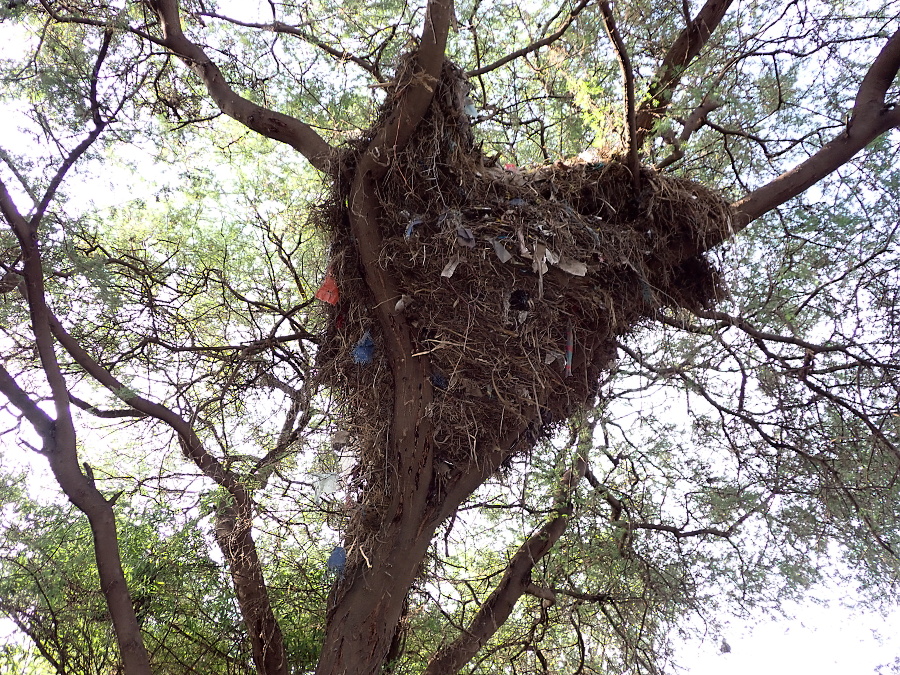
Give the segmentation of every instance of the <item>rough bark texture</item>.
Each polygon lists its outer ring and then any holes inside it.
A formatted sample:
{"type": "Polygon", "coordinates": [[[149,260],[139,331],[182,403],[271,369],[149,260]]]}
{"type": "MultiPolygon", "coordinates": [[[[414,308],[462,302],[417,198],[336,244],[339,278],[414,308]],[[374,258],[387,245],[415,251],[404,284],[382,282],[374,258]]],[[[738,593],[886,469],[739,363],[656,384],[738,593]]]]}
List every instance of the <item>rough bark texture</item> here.
{"type": "Polygon", "coordinates": [[[391,310],[400,295],[393,277],[377,263],[380,250],[379,213],[375,184],[386,173],[386,160],[403,147],[428,109],[443,63],[452,6],[449,2],[430,2],[412,80],[400,105],[375,135],[354,171],[350,192],[349,217],[367,283],[373,297],[394,384],[394,398],[387,457],[396,470],[391,474],[390,501],[383,513],[376,550],[364,552],[369,565],[349,568],[346,577],[331,596],[325,640],[316,673],[358,675],[380,672],[388,652],[409,591],[436,528],[443,519],[443,509],[436,510],[427,503],[433,476],[433,456],[428,418],[425,413],[432,396],[431,387],[422,385],[426,380],[427,359],[413,358],[413,343],[404,318],[391,310]]]}
{"type": "Polygon", "coordinates": [[[217,543],[226,560],[242,616],[249,633],[254,661],[258,675],[287,675],[288,671],[282,631],[274,615],[252,532],[252,505],[246,497],[241,504],[220,503],[216,513],[215,531],[217,543]]]}

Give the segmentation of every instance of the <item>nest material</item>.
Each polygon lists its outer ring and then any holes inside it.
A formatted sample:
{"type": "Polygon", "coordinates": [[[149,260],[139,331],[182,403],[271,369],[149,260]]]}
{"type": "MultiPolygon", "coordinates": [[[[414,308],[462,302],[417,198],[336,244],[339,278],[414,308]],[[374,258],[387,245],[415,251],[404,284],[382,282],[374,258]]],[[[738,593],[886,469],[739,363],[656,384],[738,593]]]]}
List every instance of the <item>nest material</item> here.
{"type": "MultiPolygon", "coordinates": [[[[640,194],[634,194],[630,169],[614,160],[592,163],[576,160],[522,171],[492,166],[475,145],[464,105],[467,86],[459,70],[447,63],[427,116],[377,188],[382,210],[380,265],[396,278],[404,296],[397,310],[404,313],[416,336],[416,354],[429,359],[434,401],[429,411],[436,458],[457,466],[473,460],[476,444],[494,444],[515,429],[532,429],[561,421],[596,398],[599,380],[615,355],[615,339],[664,308],[705,306],[718,295],[717,274],[701,254],[706,236],[729,226],[728,204],[703,185],[642,169],[640,194]]],[[[331,208],[323,213],[322,224],[331,234],[331,271],[340,289],[340,302],[330,310],[328,333],[319,357],[320,375],[342,405],[347,426],[359,444],[369,486],[383,469],[386,425],[390,419],[393,387],[372,302],[347,224],[345,188],[337,180],[331,208]],[[360,363],[358,346],[367,333],[375,343],[371,362],[360,363]]],[[[349,166],[378,128],[377,123],[346,158],[349,166]]],[[[387,119],[397,97],[389,93],[380,120],[387,119]]],[[[519,450],[534,441],[524,438],[519,450]]]]}

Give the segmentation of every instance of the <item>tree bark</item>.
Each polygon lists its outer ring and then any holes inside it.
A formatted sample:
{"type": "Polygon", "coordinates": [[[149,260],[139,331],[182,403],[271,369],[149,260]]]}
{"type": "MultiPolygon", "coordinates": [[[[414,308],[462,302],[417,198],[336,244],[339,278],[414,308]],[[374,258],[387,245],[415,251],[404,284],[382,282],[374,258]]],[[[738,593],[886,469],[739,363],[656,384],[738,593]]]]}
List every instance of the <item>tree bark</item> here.
{"type": "Polygon", "coordinates": [[[216,511],[215,530],[216,540],[226,560],[244,623],[247,628],[258,675],[287,675],[288,671],[282,631],[275,617],[262,573],[262,568],[252,534],[253,507],[247,497],[239,505],[221,500],[216,511]]]}
{"type": "MultiPolygon", "coordinates": [[[[68,388],[57,358],[50,325],[51,313],[46,303],[42,258],[38,243],[38,216],[27,223],[14,204],[4,183],[0,180],[0,210],[16,236],[22,254],[24,283],[35,345],[51,392],[57,419],[52,419],[18,385],[5,369],[0,368],[0,389],[31,423],[43,441],[43,452],[47,457],[54,476],[69,500],[88,517],[94,542],[95,557],[102,591],[108,607],[126,675],[151,675],[150,665],[121,564],[114,513],[111,505],[96,488],[91,478],[83,474],[78,463],[76,435],[68,400],[68,388]]],[[[76,150],[79,156],[88,148],[83,142],[76,150]]]]}

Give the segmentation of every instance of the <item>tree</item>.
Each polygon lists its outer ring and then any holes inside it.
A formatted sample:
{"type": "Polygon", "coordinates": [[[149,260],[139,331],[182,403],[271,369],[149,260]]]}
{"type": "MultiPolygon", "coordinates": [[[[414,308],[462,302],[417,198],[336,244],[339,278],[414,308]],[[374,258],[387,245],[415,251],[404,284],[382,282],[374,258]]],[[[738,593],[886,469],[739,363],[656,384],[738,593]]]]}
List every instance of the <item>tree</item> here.
{"type": "Polygon", "coordinates": [[[889,3],[858,16],[839,4],[736,7],[727,0],[702,5],[575,3],[533,8],[429,1],[425,6],[271,5],[269,19],[243,18],[235,8],[151,0],[120,7],[87,3],[9,3],[3,12],[29,53],[4,67],[5,96],[24,104],[38,147],[5,149],[0,205],[6,224],[1,389],[14,422],[32,426],[58,484],[91,525],[97,571],[126,674],[155,669],[131,568],[122,564],[113,490],[139,504],[148,481],[173,504],[199,489],[184,487],[184,466],[195,467],[214,521],[209,533],[227,567],[257,673],[304,672],[309,654],[285,633],[287,598],[309,594],[316,579],[310,559],[297,566],[297,587],[272,557],[288,538],[313,551],[312,521],[343,531],[346,562],[335,556],[316,673],[527,671],[653,672],[664,666],[666,633],[689,611],[708,612],[717,602],[774,603],[824,574],[828,543],[838,544],[854,574],[882,591],[896,580],[897,369],[894,157],[900,113],[893,103],[900,53],[896,8],[889,3]],[[66,188],[74,172],[109,172],[130,146],[152,146],[160,171],[154,191],[125,205],[91,207],[66,188]],[[486,536],[451,537],[477,508],[510,551],[477,558],[486,536]],[[120,458],[86,453],[78,444],[108,423],[120,458]],[[348,452],[357,461],[340,492],[333,487],[348,452]],[[314,293],[315,264],[328,267],[322,292],[314,293]],[[596,155],[554,165],[592,144],[596,155]]]}

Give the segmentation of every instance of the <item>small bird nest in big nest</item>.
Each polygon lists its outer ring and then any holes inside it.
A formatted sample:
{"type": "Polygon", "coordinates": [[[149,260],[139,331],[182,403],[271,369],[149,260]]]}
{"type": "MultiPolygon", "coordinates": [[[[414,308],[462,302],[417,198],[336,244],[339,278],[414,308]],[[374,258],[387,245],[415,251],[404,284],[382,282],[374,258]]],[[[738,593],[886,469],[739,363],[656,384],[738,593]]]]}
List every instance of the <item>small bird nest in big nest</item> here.
{"type": "MultiPolygon", "coordinates": [[[[377,187],[382,212],[380,265],[395,278],[401,293],[393,310],[404,315],[416,339],[416,356],[427,357],[434,396],[430,416],[436,458],[460,467],[473,459],[476,444],[495,444],[515,429],[529,428],[515,452],[531,444],[540,428],[560,421],[595,399],[602,374],[615,356],[615,339],[665,307],[697,308],[713,301],[719,293],[716,273],[701,254],[706,238],[729,227],[729,207],[723,199],[700,184],[641,169],[639,194],[635,194],[630,168],[615,160],[561,162],[526,170],[494,166],[476,147],[465,105],[468,86],[457,68],[447,63],[427,115],[377,187]]],[[[374,309],[348,225],[346,188],[337,180],[330,207],[320,213],[320,223],[332,236],[329,274],[341,297],[329,310],[327,335],[319,354],[320,375],[343,409],[343,423],[360,448],[368,485],[383,465],[386,433],[391,414],[393,386],[374,309]]],[[[346,155],[350,166],[378,128],[377,124],[346,155]]],[[[397,97],[390,92],[379,119],[386,120],[397,97]]]]}

